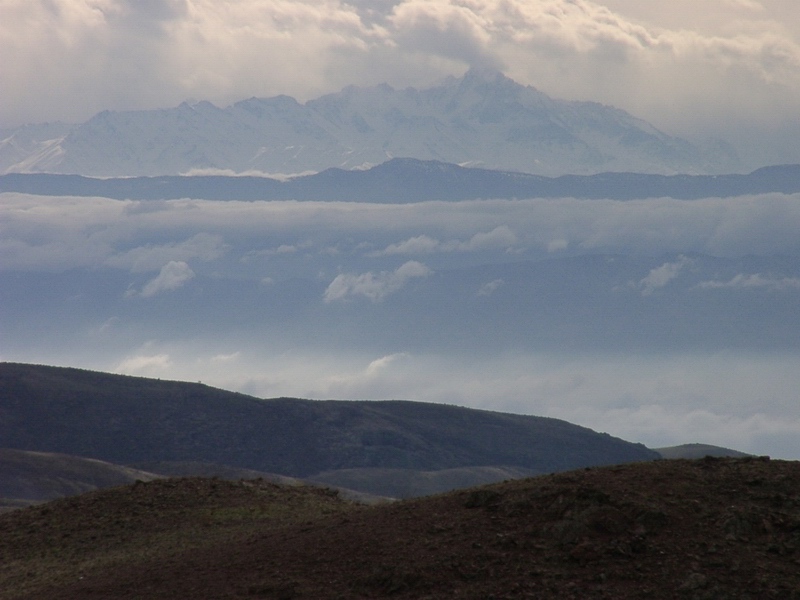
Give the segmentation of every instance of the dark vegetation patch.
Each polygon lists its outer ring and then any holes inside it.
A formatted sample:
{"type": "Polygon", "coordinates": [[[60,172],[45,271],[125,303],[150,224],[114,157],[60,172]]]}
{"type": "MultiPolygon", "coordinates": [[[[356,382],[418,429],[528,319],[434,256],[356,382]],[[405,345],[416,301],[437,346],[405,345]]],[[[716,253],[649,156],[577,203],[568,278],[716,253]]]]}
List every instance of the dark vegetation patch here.
{"type": "Polygon", "coordinates": [[[81,600],[91,598],[314,598],[318,599],[383,598],[576,598],[797,599],[800,595],[800,463],[756,458],[712,458],[697,460],[666,460],[582,470],[451,492],[443,495],[369,507],[347,504],[328,491],[297,486],[283,487],[261,481],[238,483],[199,479],[157,481],[99,492],[0,515],[0,598],[37,598],[81,600]]]}
{"type": "Polygon", "coordinates": [[[71,597],[58,589],[97,578],[115,577],[129,569],[177,568],[185,553],[209,546],[221,551],[231,543],[239,543],[254,530],[263,532],[292,523],[311,520],[351,509],[351,504],[340,499],[334,490],[302,486],[281,486],[262,480],[233,482],[206,478],[187,478],[139,482],[131,485],[57,500],[4,515],[0,522],[0,598],[28,597],[32,598],[71,597]]]}

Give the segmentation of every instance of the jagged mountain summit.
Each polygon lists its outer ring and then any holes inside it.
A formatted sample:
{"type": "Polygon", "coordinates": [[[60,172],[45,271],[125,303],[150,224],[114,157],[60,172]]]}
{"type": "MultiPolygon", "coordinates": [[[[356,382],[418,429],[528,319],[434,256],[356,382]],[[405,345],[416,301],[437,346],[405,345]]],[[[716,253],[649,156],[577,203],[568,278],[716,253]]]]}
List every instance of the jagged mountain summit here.
{"type": "Polygon", "coordinates": [[[0,172],[46,172],[104,176],[170,175],[208,170],[294,174],[319,171],[333,167],[353,169],[376,165],[398,156],[553,176],[618,171],[658,173],[713,173],[736,170],[738,166],[732,151],[704,151],[688,141],[668,135],[624,111],[596,103],[553,99],[532,87],[521,85],[495,71],[473,68],[460,78],[449,78],[433,88],[397,90],[385,84],[367,88],[351,87],[301,104],[291,97],[251,98],[222,109],[206,101],[160,110],[102,112],[77,126],[28,126],[4,132],[0,144],[0,172]]]}

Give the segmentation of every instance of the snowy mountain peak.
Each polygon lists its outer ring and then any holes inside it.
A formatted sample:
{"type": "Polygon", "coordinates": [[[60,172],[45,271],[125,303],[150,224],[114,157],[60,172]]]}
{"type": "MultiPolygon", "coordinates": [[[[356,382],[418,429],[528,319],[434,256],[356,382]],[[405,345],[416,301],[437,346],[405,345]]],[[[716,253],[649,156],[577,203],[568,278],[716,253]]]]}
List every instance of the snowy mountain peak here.
{"type": "Polygon", "coordinates": [[[288,95],[243,100],[223,109],[208,102],[185,102],[175,108],[143,111],[104,111],[60,136],[32,135],[30,128],[13,130],[0,147],[0,172],[22,171],[72,173],[107,176],[179,174],[199,169],[223,169],[236,172],[255,171],[287,174],[318,171],[333,167],[349,169],[378,164],[392,157],[407,157],[548,175],[625,171],[661,173],[730,171],[736,168],[725,154],[720,161],[681,139],[672,137],[621,110],[592,103],[554,100],[530,86],[523,86],[493,68],[473,67],[460,78],[450,78],[431,88],[397,90],[387,84],[364,88],[351,86],[302,104],[288,95]]]}

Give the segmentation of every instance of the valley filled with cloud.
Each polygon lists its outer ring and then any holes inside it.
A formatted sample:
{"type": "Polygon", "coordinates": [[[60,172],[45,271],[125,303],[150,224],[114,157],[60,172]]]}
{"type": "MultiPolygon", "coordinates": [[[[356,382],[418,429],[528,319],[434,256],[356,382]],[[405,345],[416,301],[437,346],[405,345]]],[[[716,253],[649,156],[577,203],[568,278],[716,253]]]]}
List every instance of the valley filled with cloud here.
{"type": "Polygon", "coordinates": [[[652,446],[702,441],[757,453],[794,458],[800,426],[793,403],[800,380],[800,322],[795,318],[800,299],[800,201],[796,195],[768,194],[728,198],[616,200],[539,199],[381,204],[344,202],[128,201],[5,193],[1,205],[2,360],[69,365],[136,375],[194,380],[263,397],[287,396],[352,399],[413,399],[556,417],[652,446]]]}
{"type": "Polygon", "coordinates": [[[700,442],[784,458],[800,458],[797,392],[800,387],[800,195],[792,167],[739,176],[764,166],[800,163],[800,27],[796,0],[721,0],[714,2],[615,0],[163,0],[0,0],[0,159],[4,189],[0,194],[0,360],[82,367],[132,375],[197,381],[262,397],[417,400],[555,417],[653,447],[700,442]],[[165,199],[140,200],[88,196],[33,194],[23,185],[59,185],[75,174],[114,180],[120,198],[135,188],[165,199]],[[505,169],[504,182],[533,173],[554,190],[563,175],[586,176],[565,194],[485,194],[491,176],[455,166],[505,169]],[[158,187],[176,184],[158,176],[248,174],[235,197],[230,179],[184,178],[212,195],[158,196],[158,187]],[[445,199],[453,186],[481,200],[417,201],[433,172],[443,175],[433,197],[445,199]],[[394,157],[400,161],[362,181],[363,197],[348,196],[353,176],[394,157]],[[264,175],[287,177],[314,171],[321,178],[282,188],[273,180],[268,202],[264,175]],[[620,194],[572,197],[594,182],[620,194]],[[331,196],[301,201],[312,187],[331,196]],[[674,199],[690,188],[710,197],[674,199]],[[637,175],[662,174],[658,184],[637,175]]]}

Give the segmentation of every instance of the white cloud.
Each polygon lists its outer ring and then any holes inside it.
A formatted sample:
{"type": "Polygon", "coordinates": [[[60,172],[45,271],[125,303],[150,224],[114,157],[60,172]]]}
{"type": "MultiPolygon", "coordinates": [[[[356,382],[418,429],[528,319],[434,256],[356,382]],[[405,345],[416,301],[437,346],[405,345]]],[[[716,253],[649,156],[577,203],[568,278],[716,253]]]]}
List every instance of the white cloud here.
{"type": "Polygon", "coordinates": [[[329,285],[324,294],[324,302],[329,303],[334,301],[343,300],[355,296],[363,296],[375,302],[379,302],[387,296],[400,290],[410,279],[430,276],[432,270],[423,264],[416,261],[408,261],[392,272],[385,271],[378,273],[369,272],[357,275],[353,274],[340,274],[329,285]]]}
{"type": "Polygon", "coordinates": [[[150,355],[135,355],[124,359],[111,370],[116,373],[127,374],[139,374],[146,373],[163,372],[172,367],[173,363],[169,355],[164,353],[150,355]]]}
{"type": "Polygon", "coordinates": [[[204,261],[212,261],[223,255],[228,247],[224,242],[222,236],[201,232],[182,242],[159,245],[150,244],[137,247],[115,255],[108,258],[104,263],[110,266],[130,269],[131,272],[142,272],[159,270],[168,262],[184,262],[188,260],[197,259],[204,261]]]}
{"type": "Polygon", "coordinates": [[[651,270],[648,275],[641,280],[638,285],[641,289],[642,296],[648,296],[658,289],[662,288],[677,277],[684,268],[691,265],[693,261],[682,255],[678,261],[665,263],[662,265],[651,270]]]}
{"type": "Polygon", "coordinates": [[[240,358],[242,352],[236,351],[237,352],[219,354],[212,356],[210,360],[213,363],[229,363],[234,362],[240,358]]]}
{"type": "Polygon", "coordinates": [[[718,281],[714,280],[700,282],[697,286],[702,289],[710,289],[731,288],[735,289],[764,288],[775,291],[781,291],[789,289],[800,289],[800,278],[792,277],[776,277],[764,276],[760,274],[738,274],[728,281],[718,281]]]}
{"type": "Polygon", "coordinates": [[[496,279],[486,283],[481,286],[476,295],[480,297],[481,296],[489,296],[495,292],[498,288],[502,286],[505,282],[501,277],[500,279],[496,279]]]}
{"type": "Polygon", "coordinates": [[[163,292],[176,290],[180,288],[187,282],[195,277],[195,273],[186,262],[180,261],[171,261],[163,266],[157,276],[145,284],[139,295],[143,297],[151,297],[163,292]]]}
{"type": "Polygon", "coordinates": [[[508,249],[517,243],[517,237],[508,226],[504,225],[495,228],[491,231],[487,232],[480,232],[471,237],[469,241],[464,244],[459,244],[457,248],[463,251],[475,251],[501,249],[508,249]]]}
{"type": "Polygon", "coordinates": [[[416,236],[399,243],[389,245],[382,251],[373,253],[373,256],[405,254],[430,254],[436,252],[472,252],[498,250],[509,250],[518,243],[517,237],[507,225],[501,225],[488,232],[479,232],[475,234],[467,241],[452,240],[445,242],[441,242],[427,235],[416,236]]]}
{"type": "Polygon", "coordinates": [[[429,254],[438,251],[442,246],[441,242],[426,235],[420,235],[408,239],[404,241],[387,246],[382,252],[376,253],[376,255],[413,254],[429,254]]]}

